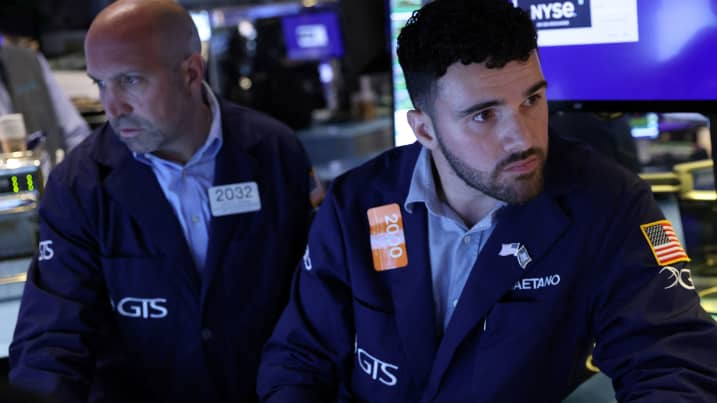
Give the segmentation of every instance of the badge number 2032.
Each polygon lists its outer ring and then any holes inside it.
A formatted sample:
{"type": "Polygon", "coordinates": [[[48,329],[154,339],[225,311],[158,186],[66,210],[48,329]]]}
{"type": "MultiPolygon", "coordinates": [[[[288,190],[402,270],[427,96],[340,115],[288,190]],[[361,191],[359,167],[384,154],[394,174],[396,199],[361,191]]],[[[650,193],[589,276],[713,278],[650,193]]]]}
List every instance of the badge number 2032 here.
{"type": "Polygon", "coordinates": [[[245,213],[261,210],[261,202],[258,187],[256,182],[244,182],[232,184],[211,187],[209,191],[210,205],[212,216],[221,216],[245,213]]]}
{"type": "Polygon", "coordinates": [[[404,234],[403,221],[399,205],[394,203],[369,209],[367,212],[370,228],[370,239],[374,268],[377,271],[382,271],[407,267],[408,261],[404,234]]]}

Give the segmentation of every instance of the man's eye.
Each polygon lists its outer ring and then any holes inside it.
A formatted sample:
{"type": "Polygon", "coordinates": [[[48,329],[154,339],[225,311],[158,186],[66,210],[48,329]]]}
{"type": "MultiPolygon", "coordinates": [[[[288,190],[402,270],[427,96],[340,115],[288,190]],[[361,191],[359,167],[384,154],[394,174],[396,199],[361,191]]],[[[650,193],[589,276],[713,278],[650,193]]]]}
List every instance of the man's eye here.
{"type": "Polygon", "coordinates": [[[130,86],[138,84],[140,82],[140,78],[139,77],[131,76],[124,76],[122,80],[122,84],[128,86],[130,86]]]}
{"type": "Polygon", "coordinates": [[[485,110],[477,113],[473,116],[473,120],[479,122],[484,122],[490,120],[494,115],[493,111],[491,110],[485,110]]]}
{"type": "Polygon", "coordinates": [[[93,83],[100,89],[104,89],[105,85],[105,82],[101,80],[93,80],[93,83]]]}
{"type": "Polygon", "coordinates": [[[534,94],[527,98],[524,103],[525,106],[532,106],[538,103],[542,97],[542,95],[540,94],[534,94]]]}

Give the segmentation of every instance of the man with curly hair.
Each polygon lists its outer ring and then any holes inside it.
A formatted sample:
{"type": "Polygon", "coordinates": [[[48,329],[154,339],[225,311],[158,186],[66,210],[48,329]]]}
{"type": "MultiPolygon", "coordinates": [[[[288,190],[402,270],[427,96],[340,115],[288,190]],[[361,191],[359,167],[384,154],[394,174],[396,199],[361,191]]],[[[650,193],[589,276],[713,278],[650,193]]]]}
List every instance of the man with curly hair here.
{"type": "Polygon", "coordinates": [[[588,353],[594,344],[594,363],[612,378],[619,401],[659,402],[717,401],[717,327],[701,307],[689,273],[689,259],[652,197],[650,188],[635,175],[591,151],[548,134],[547,82],[541,71],[536,31],[528,15],[505,0],[435,0],[414,14],[398,37],[398,55],[414,107],[407,116],[418,143],[394,149],[337,179],[313,224],[301,270],[295,274],[290,302],[265,348],[259,373],[258,390],[264,402],[380,401],[384,402],[560,402],[579,383],[588,353]]]}

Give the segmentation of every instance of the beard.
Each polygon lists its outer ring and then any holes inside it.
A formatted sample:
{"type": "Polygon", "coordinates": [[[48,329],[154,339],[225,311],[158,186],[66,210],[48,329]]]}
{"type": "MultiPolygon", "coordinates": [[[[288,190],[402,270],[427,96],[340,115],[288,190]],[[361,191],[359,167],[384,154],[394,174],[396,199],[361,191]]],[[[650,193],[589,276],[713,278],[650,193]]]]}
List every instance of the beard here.
{"type": "Polygon", "coordinates": [[[146,119],[136,116],[121,116],[110,120],[110,124],[120,140],[133,152],[138,153],[147,153],[156,151],[160,147],[167,137],[162,131],[146,119]],[[138,129],[142,132],[133,137],[123,137],[120,133],[121,128],[127,128],[138,129]]]}
{"type": "Polygon", "coordinates": [[[448,149],[441,139],[440,135],[436,133],[440,149],[454,172],[466,185],[495,199],[512,204],[523,204],[535,198],[542,192],[544,180],[543,171],[546,158],[546,151],[538,148],[531,148],[523,152],[511,154],[497,164],[493,171],[487,172],[476,170],[448,149]],[[538,168],[531,173],[515,176],[503,175],[503,169],[510,164],[532,156],[537,157],[540,162],[538,168]]]}

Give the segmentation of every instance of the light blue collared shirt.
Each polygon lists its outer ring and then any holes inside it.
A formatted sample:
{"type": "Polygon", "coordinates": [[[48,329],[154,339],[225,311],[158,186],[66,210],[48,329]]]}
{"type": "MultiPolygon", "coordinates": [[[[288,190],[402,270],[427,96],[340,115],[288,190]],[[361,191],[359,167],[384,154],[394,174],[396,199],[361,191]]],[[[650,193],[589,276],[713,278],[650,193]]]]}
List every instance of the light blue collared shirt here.
{"type": "Polygon", "coordinates": [[[428,214],[428,233],[434,304],[437,328],[441,335],[445,330],[458,304],[465,284],[479,253],[494,230],[496,223],[494,218],[497,210],[507,204],[501,202],[469,230],[455,211],[438,197],[436,191],[437,187],[433,176],[431,153],[423,147],[414,168],[407,198],[403,206],[409,213],[413,211],[413,204],[421,202],[425,204],[428,214]]]}
{"type": "Polygon", "coordinates": [[[203,270],[205,264],[209,238],[209,228],[211,217],[208,193],[213,183],[216,157],[223,143],[220,110],[218,102],[208,85],[204,82],[204,91],[212,113],[212,124],[206,141],[195,153],[185,165],[165,160],[149,153],[133,153],[137,160],[150,166],[154,173],[182,228],[196,266],[199,271],[203,270]]]}

